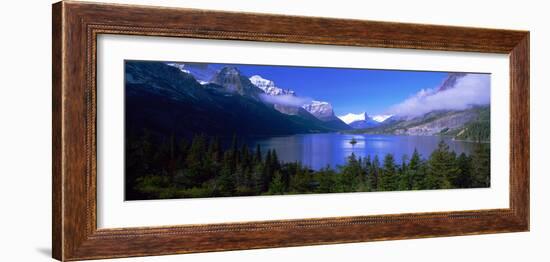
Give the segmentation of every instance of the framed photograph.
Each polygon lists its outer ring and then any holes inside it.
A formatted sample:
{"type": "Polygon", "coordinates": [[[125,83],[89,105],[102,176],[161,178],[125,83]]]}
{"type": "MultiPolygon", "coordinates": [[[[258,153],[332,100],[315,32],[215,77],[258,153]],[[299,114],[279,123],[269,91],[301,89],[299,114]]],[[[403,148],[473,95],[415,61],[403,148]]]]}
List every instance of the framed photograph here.
{"type": "Polygon", "coordinates": [[[529,231],[529,32],[523,31],[273,15],[63,1],[53,4],[53,257],[61,261],[307,245],[529,231]]]}

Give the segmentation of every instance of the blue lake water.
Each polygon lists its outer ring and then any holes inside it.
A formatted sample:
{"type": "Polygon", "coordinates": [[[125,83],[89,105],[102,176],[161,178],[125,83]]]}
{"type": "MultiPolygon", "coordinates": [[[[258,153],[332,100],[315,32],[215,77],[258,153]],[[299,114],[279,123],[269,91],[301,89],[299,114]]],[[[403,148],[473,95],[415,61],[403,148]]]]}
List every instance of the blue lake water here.
{"type": "Polygon", "coordinates": [[[266,137],[247,138],[246,143],[253,149],[259,144],[264,154],[269,149],[276,149],[280,161],[293,162],[298,161],[305,165],[317,170],[329,165],[334,168],[338,165],[344,164],[347,158],[353,153],[359,157],[373,156],[378,155],[380,162],[382,162],[385,155],[389,153],[394,155],[396,162],[400,163],[404,155],[410,157],[416,148],[423,158],[428,158],[432,151],[436,149],[439,142],[442,139],[449,145],[450,149],[454,151],[458,154],[463,153],[469,154],[473,151],[474,143],[462,141],[456,141],[449,138],[444,138],[437,136],[407,136],[385,135],[360,135],[333,133],[324,133],[320,134],[301,134],[288,136],[266,137]],[[357,143],[353,145],[349,142],[354,138],[357,143]]]}

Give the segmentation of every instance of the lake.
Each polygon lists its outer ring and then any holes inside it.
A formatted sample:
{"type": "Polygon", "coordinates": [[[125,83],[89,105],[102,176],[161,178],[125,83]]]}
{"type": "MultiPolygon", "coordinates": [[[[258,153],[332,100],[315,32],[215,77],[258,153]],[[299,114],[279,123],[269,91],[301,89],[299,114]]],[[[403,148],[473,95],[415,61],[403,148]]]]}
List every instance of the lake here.
{"type": "Polygon", "coordinates": [[[416,148],[423,158],[428,158],[432,151],[436,149],[439,142],[442,139],[449,145],[450,149],[454,151],[458,154],[463,153],[469,154],[473,151],[474,143],[470,142],[452,140],[451,138],[444,138],[437,136],[413,136],[379,135],[363,134],[365,135],[330,133],[323,133],[319,134],[300,134],[287,136],[247,138],[245,142],[253,149],[259,144],[264,155],[268,149],[276,149],[280,161],[287,162],[293,162],[298,161],[307,166],[313,169],[318,170],[329,165],[334,168],[345,163],[347,157],[354,153],[357,157],[378,156],[381,164],[386,153],[393,154],[397,163],[400,163],[404,155],[410,157],[416,148]],[[350,142],[353,138],[357,142],[354,146],[350,142]]]}

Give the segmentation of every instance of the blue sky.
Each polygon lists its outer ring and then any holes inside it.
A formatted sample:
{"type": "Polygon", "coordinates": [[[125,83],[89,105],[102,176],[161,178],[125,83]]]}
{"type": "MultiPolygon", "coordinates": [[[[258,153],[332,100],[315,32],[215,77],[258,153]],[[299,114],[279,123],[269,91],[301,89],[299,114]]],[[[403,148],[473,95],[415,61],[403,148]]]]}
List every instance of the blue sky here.
{"type": "MultiPolygon", "coordinates": [[[[397,104],[410,97],[422,89],[438,87],[448,74],[443,72],[384,70],[308,67],[280,66],[252,65],[234,65],[246,76],[258,75],[275,82],[277,87],[294,90],[300,96],[308,97],[318,100],[330,102],[333,106],[336,115],[341,115],[352,113],[366,112],[371,115],[382,114],[386,112],[390,106],[397,104]]],[[[215,68],[222,68],[223,64],[210,64],[215,68]]]]}

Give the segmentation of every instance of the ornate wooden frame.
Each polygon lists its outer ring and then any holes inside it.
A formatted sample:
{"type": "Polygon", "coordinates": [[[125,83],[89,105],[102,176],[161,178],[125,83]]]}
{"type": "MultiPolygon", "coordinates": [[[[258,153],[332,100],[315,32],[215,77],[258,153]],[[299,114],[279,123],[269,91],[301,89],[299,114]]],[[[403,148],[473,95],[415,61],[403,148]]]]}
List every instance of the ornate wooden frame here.
{"type": "Polygon", "coordinates": [[[53,4],[53,123],[53,257],[60,260],[76,260],[261,248],[446,236],[529,231],[529,32],[490,29],[305,17],[211,11],[187,9],[105,4],[66,1],[53,4]],[[258,222],[171,226],[144,228],[97,229],[96,222],[96,43],[98,34],[118,34],[242,40],[413,49],[499,53],[510,54],[510,208],[504,209],[327,218],[258,222]]]}

